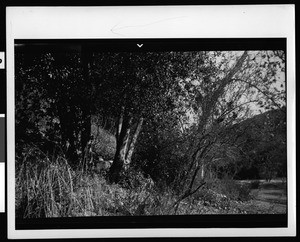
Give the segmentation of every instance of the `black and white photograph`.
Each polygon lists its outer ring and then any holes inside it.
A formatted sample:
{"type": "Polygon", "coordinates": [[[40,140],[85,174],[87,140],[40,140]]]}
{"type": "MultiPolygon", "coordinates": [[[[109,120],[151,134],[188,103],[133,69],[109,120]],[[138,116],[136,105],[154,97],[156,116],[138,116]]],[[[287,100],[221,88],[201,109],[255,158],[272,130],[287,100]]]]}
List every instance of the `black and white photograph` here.
{"type": "Polygon", "coordinates": [[[8,238],[28,238],[167,237],[275,236],[292,235],[295,231],[296,196],[295,183],[296,174],[295,163],[294,105],[295,100],[294,37],[289,16],[294,10],[292,6],[235,6],[231,8],[219,6],[77,7],[11,7],[7,9],[7,187],[7,210],[8,238]]]}
{"type": "Polygon", "coordinates": [[[88,44],[77,45],[65,44],[33,44],[15,41],[15,71],[16,207],[16,218],[38,218],[100,216],[182,215],[225,214],[287,214],[287,163],[285,50],[197,51],[141,51],[146,44],[136,44],[136,51],[105,51],[105,46],[90,48],[88,44]]]}

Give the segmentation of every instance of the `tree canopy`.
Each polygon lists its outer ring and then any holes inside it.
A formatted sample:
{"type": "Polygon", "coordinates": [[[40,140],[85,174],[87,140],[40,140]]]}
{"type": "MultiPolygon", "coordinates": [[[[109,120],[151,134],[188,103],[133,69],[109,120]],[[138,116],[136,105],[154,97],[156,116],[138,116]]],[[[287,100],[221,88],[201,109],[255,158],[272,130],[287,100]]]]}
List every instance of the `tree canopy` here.
{"type": "MultiPolygon", "coordinates": [[[[110,180],[117,183],[120,178],[120,174],[123,169],[137,164],[154,177],[155,173],[166,178],[165,182],[184,183],[183,187],[188,193],[197,188],[196,181],[204,178],[208,171],[224,169],[233,169],[236,175],[240,169],[245,151],[250,157],[254,150],[259,153],[263,164],[274,161],[277,147],[285,147],[286,138],[283,131],[276,139],[272,139],[283,126],[276,126],[273,122],[266,120],[262,126],[247,133],[246,129],[247,125],[239,125],[255,116],[273,110],[283,113],[278,122],[285,119],[286,94],[285,85],[285,55],[283,51],[190,51],[182,52],[176,51],[154,52],[89,52],[84,50],[80,52],[47,52],[30,54],[16,51],[16,123],[17,147],[24,147],[29,141],[33,143],[43,143],[44,150],[50,151],[49,147],[60,146],[74,167],[83,159],[88,143],[91,138],[91,124],[93,115],[110,120],[116,141],[116,149],[113,164],[110,170],[110,180]],[[240,136],[259,139],[261,149],[241,147],[240,136]],[[241,129],[240,134],[235,130],[236,124],[241,129]]],[[[23,148],[19,148],[20,156],[23,148]]]]}

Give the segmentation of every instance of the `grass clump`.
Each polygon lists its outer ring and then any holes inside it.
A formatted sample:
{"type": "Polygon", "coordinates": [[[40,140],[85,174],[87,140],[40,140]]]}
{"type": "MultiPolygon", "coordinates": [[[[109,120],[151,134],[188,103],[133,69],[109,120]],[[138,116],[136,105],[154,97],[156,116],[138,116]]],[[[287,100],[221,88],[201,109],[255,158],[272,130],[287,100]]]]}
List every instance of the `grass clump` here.
{"type": "Polygon", "coordinates": [[[64,217],[89,216],[109,216],[151,215],[172,214],[172,206],[175,198],[169,194],[156,192],[153,186],[153,182],[150,178],[146,178],[139,172],[129,171],[123,175],[123,182],[119,184],[109,184],[106,180],[104,175],[100,175],[89,171],[76,170],[72,169],[65,158],[58,156],[54,159],[50,159],[40,151],[31,149],[25,159],[16,163],[16,216],[23,218],[64,217]]]}
{"type": "MultiPolygon", "coordinates": [[[[24,159],[22,163],[16,168],[16,215],[26,218],[37,217],[66,217],[70,212],[70,205],[74,203],[73,199],[74,189],[74,173],[64,158],[59,157],[54,161],[50,161],[49,157],[43,156],[40,153],[36,160],[32,159],[31,154],[28,154],[27,159],[24,159]]],[[[34,149],[31,153],[37,153],[34,149]]]]}

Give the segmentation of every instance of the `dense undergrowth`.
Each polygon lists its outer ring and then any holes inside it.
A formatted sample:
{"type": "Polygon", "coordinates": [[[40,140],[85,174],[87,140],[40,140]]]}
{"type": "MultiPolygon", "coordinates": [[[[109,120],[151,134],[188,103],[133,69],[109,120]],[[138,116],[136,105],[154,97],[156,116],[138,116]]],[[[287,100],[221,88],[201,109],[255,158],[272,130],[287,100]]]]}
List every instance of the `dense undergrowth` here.
{"type": "Polygon", "coordinates": [[[239,186],[235,181],[230,179],[207,181],[206,185],[196,193],[179,202],[179,206],[175,209],[175,205],[179,198],[170,188],[166,187],[163,189],[155,184],[151,178],[147,178],[139,171],[130,169],[123,173],[122,180],[119,184],[111,184],[107,182],[106,176],[105,172],[97,173],[91,170],[84,170],[79,166],[77,170],[72,169],[64,157],[60,156],[50,158],[45,154],[37,150],[32,149],[22,161],[16,162],[16,216],[24,218],[55,217],[100,216],[114,216],[162,215],[183,214],[224,213],[236,213],[238,212],[230,205],[231,201],[245,201],[250,199],[250,185],[239,186]]]}

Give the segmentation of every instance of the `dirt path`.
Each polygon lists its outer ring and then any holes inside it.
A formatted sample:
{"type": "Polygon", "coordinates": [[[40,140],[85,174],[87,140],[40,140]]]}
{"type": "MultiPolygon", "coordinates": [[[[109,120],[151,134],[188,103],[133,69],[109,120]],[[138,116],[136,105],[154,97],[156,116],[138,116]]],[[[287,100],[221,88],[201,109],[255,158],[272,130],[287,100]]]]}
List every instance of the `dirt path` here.
{"type": "Polygon", "coordinates": [[[239,208],[247,213],[255,214],[259,213],[270,214],[279,214],[286,213],[287,209],[287,203],[286,184],[281,181],[275,181],[268,182],[262,181],[258,189],[253,189],[251,192],[252,199],[246,202],[236,204],[239,208]]]}

